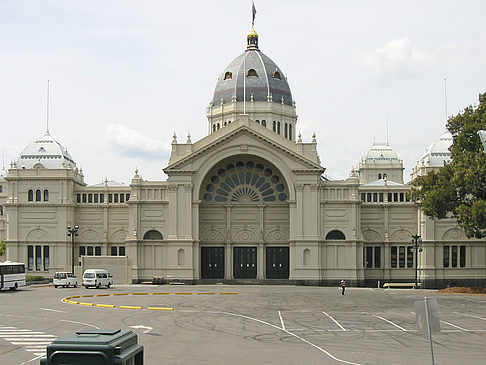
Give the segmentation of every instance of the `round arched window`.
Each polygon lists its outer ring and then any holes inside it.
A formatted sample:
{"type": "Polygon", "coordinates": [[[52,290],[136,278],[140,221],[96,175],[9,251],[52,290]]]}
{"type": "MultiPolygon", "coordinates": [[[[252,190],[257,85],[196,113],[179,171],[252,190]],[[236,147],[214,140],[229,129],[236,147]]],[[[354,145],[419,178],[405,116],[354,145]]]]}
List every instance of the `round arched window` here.
{"type": "Polygon", "coordinates": [[[288,199],[288,192],[283,179],[273,166],[266,166],[261,162],[256,162],[252,160],[247,160],[239,159],[233,161],[224,163],[214,169],[206,180],[207,182],[203,185],[202,196],[203,201],[208,202],[286,202],[288,199]]]}

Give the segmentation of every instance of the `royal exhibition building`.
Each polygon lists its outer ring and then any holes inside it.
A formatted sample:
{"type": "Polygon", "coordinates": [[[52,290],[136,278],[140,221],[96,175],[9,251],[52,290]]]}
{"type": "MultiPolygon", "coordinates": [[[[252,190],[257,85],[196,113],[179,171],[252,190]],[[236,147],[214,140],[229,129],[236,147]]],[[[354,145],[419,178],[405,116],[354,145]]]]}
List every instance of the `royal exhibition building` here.
{"type": "Polygon", "coordinates": [[[325,167],[317,153],[317,141],[303,142],[297,128],[296,106],[284,73],[273,60],[260,51],[258,34],[252,28],[247,36],[246,49],[222,70],[207,110],[209,135],[195,142],[173,136],[169,162],[163,170],[168,177],[166,181],[149,181],[142,179],[136,170],[129,185],[109,181],[89,187],[84,181],[83,173],[65,147],[48,132],[28,145],[0,178],[0,239],[6,243],[6,253],[3,259],[25,263],[28,274],[50,278],[57,271],[71,271],[73,265],[78,276],[87,268],[104,268],[112,271],[116,284],[151,282],[154,277],[194,284],[202,283],[336,285],[344,278],[352,286],[376,286],[384,282],[413,283],[416,275],[423,288],[439,288],[451,285],[486,285],[486,245],[484,240],[468,239],[454,219],[435,220],[424,215],[408,197],[411,186],[407,181],[441,167],[450,157],[451,134],[447,132],[431,142],[408,178],[399,155],[388,143],[376,144],[356,158],[356,166],[345,180],[331,180],[324,175],[325,167]]]}

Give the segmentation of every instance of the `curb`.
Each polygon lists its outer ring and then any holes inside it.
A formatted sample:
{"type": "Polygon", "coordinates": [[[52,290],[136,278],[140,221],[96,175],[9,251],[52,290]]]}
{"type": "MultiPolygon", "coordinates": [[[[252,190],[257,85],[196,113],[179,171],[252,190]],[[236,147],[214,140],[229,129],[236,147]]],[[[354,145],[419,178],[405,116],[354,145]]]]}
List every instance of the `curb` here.
{"type": "MultiPolygon", "coordinates": [[[[79,302],[70,299],[89,298],[97,297],[120,296],[127,296],[132,295],[136,296],[151,295],[192,295],[192,292],[179,292],[175,293],[163,292],[156,292],[152,293],[142,292],[138,292],[134,293],[112,293],[78,295],[66,297],[61,300],[64,303],[95,307],[108,308],[131,309],[136,309],[141,310],[145,308],[138,306],[128,306],[122,305],[118,306],[111,304],[99,304],[84,302],[79,302]]],[[[158,307],[150,306],[144,309],[150,310],[169,311],[173,311],[175,308],[167,307],[158,307]]],[[[218,293],[212,292],[201,292],[195,294],[199,295],[215,295],[218,293]]],[[[233,292],[220,292],[219,295],[236,295],[239,293],[233,292]]]]}

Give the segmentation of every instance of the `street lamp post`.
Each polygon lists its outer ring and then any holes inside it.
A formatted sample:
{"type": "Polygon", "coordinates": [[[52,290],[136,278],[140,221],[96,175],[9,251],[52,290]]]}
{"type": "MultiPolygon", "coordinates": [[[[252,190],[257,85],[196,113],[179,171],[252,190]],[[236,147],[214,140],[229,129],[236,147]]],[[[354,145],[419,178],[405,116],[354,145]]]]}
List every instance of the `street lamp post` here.
{"type": "Polygon", "coordinates": [[[71,236],[72,248],[72,273],[74,276],[74,265],[75,247],[75,236],[78,236],[79,226],[75,225],[77,226],[72,227],[69,225],[68,224],[67,229],[68,233],[67,236],[71,236]]]}
{"type": "Polygon", "coordinates": [[[420,235],[413,235],[411,238],[411,242],[414,243],[413,250],[415,253],[415,284],[414,288],[417,289],[418,287],[418,252],[422,252],[424,248],[419,247],[419,243],[420,245],[422,241],[422,239],[420,235]]]}

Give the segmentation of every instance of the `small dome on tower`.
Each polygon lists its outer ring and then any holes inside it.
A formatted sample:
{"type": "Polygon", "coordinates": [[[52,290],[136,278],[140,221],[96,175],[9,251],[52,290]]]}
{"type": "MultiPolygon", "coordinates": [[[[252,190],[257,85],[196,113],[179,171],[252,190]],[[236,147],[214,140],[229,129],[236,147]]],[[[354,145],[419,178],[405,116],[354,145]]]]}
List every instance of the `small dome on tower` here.
{"type": "Polygon", "coordinates": [[[433,143],[427,147],[418,164],[429,167],[442,167],[444,164],[444,162],[451,162],[451,155],[449,149],[453,142],[453,138],[450,132],[446,131],[437,139],[433,143]]]}
{"type": "Polygon", "coordinates": [[[50,169],[57,169],[76,166],[76,164],[66,149],[59,143],[47,132],[45,135],[35,140],[26,147],[17,159],[17,167],[29,169],[34,167],[36,164],[40,164],[44,167],[50,169]]]}
{"type": "Polygon", "coordinates": [[[367,162],[382,163],[391,163],[396,162],[398,163],[402,161],[399,156],[392,148],[392,147],[387,144],[374,144],[366,154],[365,159],[367,162]]]}

